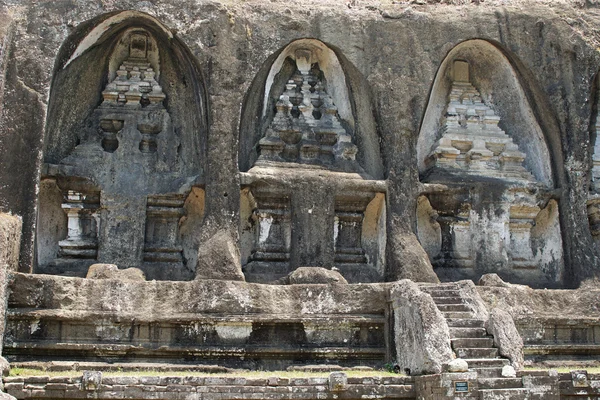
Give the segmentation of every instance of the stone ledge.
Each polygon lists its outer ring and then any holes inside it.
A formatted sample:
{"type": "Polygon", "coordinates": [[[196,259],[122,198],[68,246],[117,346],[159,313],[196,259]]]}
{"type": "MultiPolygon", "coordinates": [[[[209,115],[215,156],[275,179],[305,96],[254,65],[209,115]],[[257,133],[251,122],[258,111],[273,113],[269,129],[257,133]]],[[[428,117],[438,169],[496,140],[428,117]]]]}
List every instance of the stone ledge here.
{"type": "Polygon", "coordinates": [[[35,376],[33,377],[5,377],[5,391],[19,399],[44,398],[87,398],[91,396],[99,399],[144,398],[178,399],[192,395],[198,399],[295,399],[371,398],[375,399],[394,398],[415,398],[414,381],[413,377],[350,377],[345,387],[332,393],[328,385],[329,378],[323,377],[293,378],[282,378],[274,376],[269,378],[172,376],[152,377],[113,376],[103,377],[96,390],[84,390],[83,377],[63,377],[35,376]]]}

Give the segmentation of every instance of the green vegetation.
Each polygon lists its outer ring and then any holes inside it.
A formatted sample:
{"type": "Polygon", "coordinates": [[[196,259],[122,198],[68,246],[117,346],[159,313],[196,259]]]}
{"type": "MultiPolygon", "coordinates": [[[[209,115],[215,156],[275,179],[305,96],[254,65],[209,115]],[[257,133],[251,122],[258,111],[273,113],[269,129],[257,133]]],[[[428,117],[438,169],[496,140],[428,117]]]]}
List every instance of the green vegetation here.
{"type": "MultiPolygon", "coordinates": [[[[279,371],[255,371],[241,370],[228,373],[220,372],[216,373],[212,373],[193,371],[176,371],[154,370],[132,371],[117,371],[103,371],[103,376],[196,376],[219,377],[270,378],[268,377],[291,378],[324,377],[328,377],[330,372],[279,371]]],[[[12,368],[8,376],[65,376],[74,377],[82,375],[82,371],[73,370],[59,371],[48,371],[39,369],[19,368],[12,368]]],[[[344,372],[350,377],[377,377],[400,376],[401,374],[380,370],[365,371],[361,370],[348,370],[344,372]]]]}
{"type": "Polygon", "coordinates": [[[565,367],[525,367],[524,370],[548,370],[552,369],[557,371],[560,373],[567,373],[571,371],[578,370],[585,370],[591,374],[595,374],[600,373],[600,366],[596,367],[574,366],[567,366],[565,367]]]}

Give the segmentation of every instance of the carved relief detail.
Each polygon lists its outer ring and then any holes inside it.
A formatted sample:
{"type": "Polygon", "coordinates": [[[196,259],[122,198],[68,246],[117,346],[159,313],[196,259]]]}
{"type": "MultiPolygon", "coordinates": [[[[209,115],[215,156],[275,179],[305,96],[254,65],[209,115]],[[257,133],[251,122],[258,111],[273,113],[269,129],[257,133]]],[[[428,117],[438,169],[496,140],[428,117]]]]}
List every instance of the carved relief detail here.
{"type": "Polygon", "coordinates": [[[335,105],[332,98],[328,92],[324,76],[311,50],[300,49],[295,52],[297,70],[285,86],[284,90],[276,104],[276,111],[273,119],[266,131],[265,135],[259,142],[260,155],[257,162],[276,161],[297,162],[307,164],[332,165],[339,161],[347,161],[354,162],[357,150],[348,131],[343,127],[335,105]]]}
{"type": "Polygon", "coordinates": [[[151,262],[182,263],[183,259],[182,253],[183,249],[179,237],[179,222],[185,213],[184,207],[185,195],[180,194],[150,195],[147,200],[144,252],[144,261],[151,262]]]}
{"type": "Polygon", "coordinates": [[[470,83],[469,72],[469,63],[462,61],[455,61],[453,65],[453,80],[446,112],[445,120],[442,127],[442,136],[430,157],[437,167],[448,169],[456,169],[476,175],[504,178],[515,178],[533,181],[533,177],[522,164],[526,156],[506,133],[498,126],[500,118],[491,107],[484,103],[478,90],[470,83]]]}
{"type": "Polygon", "coordinates": [[[66,239],[60,241],[58,254],[60,258],[73,259],[97,259],[98,243],[97,237],[99,216],[97,212],[100,207],[100,200],[99,193],[83,193],[69,190],[65,192],[62,207],[67,216],[68,235],[66,239]]]}

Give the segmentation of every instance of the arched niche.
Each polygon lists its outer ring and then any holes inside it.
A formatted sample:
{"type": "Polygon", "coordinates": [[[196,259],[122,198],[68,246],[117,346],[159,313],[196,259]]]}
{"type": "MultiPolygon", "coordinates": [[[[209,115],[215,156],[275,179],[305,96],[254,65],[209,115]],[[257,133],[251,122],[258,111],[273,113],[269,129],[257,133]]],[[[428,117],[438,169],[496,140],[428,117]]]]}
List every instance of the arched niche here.
{"type": "Polygon", "coordinates": [[[257,74],[244,100],[241,119],[239,162],[241,181],[240,243],[243,269],[247,281],[275,283],[299,267],[337,268],[350,283],[382,281],[385,268],[385,186],[376,125],[367,83],[360,73],[338,50],[316,39],[301,39],[292,42],[268,59],[257,74]]]}
{"type": "Polygon", "coordinates": [[[240,128],[239,169],[247,172],[255,163],[259,155],[259,140],[264,136],[276,113],[276,104],[290,78],[296,72],[298,62],[302,62],[300,54],[311,53],[309,64],[317,64],[326,85],[326,90],[335,105],[340,122],[351,138],[352,143],[357,146],[356,159],[358,163],[370,179],[383,179],[383,163],[381,157],[376,123],[368,85],[361,73],[335,48],[315,39],[301,39],[294,41],[271,56],[263,65],[257,74],[244,100],[240,128]]]}
{"type": "MultiPolygon", "coordinates": [[[[417,215],[418,235],[431,260],[435,271],[442,282],[468,278],[476,280],[484,273],[494,272],[515,283],[524,283],[538,287],[553,287],[562,285],[564,265],[558,206],[552,196],[558,169],[554,170],[550,150],[556,155],[558,150],[549,148],[547,142],[552,143],[553,133],[546,123],[539,124],[529,100],[515,67],[519,65],[492,43],[482,40],[468,40],[456,46],[444,59],[435,78],[417,142],[417,161],[421,180],[425,183],[443,183],[429,187],[432,191],[418,200],[417,215]]],[[[538,110],[545,105],[534,104],[538,110]]]]}
{"type": "Polygon", "coordinates": [[[69,154],[80,141],[79,133],[90,128],[85,124],[92,111],[102,103],[102,92],[109,80],[114,79],[116,70],[125,56],[123,39],[134,30],[147,32],[151,45],[156,45],[158,51],[152,52],[151,64],[158,67],[156,78],[166,95],[165,106],[171,115],[174,130],[178,132],[181,140],[182,175],[202,175],[206,151],[207,111],[206,92],[198,64],[186,45],[166,27],[153,17],[137,11],[123,11],[101,16],[83,23],[75,29],[60,49],[55,66],[47,114],[43,161],[52,164],[57,164],[69,154]]]}
{"type": "Polygon", "coordinates": [[[101,16],[79,25],[62,46],[56,61],[49,102],[44,143],[42,178],[39,201],[37,271],[84,276],[88,266],[96,262],[117,264],[120,268],[139,267],[149,279],[190,279],[195,275],[192,269],[195,243],[191,236],[190,221],[200,221],[203,216],[203,177],[206,150],[207,116],[205,87],[197,63],[186,46],[155,18],[137,11],[124,11],[101,16]],[[56,222],[62,227],[51,229],[56,222]]]}
{"type": "Polygon", "coordinates": [[[441,137],[445,115],[448,105],[448,98],[453,81],[455,61],[462,61],[468,64],[470,82],[479,92],[484,103],[490,107],[500,119],[499,126],[514,142],[525,156],[523,164],[536,180],[547,187],[554,187],[553,173],[550,154],[543,131],[535,117],[515,70],[508,59],[498,47],[486,40],[469,40],[461,43],[451,50],[442,63],[436,76],[421,127],[417,144],[417,160],[420,176],[426,175],[431,164],[431,157],[441,137]]]}

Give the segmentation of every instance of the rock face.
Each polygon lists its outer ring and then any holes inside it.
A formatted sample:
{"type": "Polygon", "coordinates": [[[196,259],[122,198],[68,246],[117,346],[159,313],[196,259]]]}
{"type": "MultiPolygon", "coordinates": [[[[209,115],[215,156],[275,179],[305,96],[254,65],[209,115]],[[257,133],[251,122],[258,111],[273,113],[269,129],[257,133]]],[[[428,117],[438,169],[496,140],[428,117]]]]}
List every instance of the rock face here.
{"type": "Polygon", "coordinates": [[[494,273],[489,273],[491,274],[484,274],[479,280],[477,284],[477,285],[482,286],[487,286],[506,287],[509,285],[501,279],[498,275],[494,273]]]}
{"type": "Polygon", "coordinates": [[[449,329],[445,319],[436,306],[431,296],[420,291],[416,284],[408,280],[401,280],[392,286],[390,294],[394,316],[394,331],[396,347],[396,360],[402,371],[417,375],[422,374],[435,374],[441,372],[444,364],[452,360],[454,356],[450,346],[450,338],[449,329]]]}
{"type": "Polygon", "coordinates": [[[287,278],[288,284],[330,284],[335,283],[346,284],[348,283],[344,277],[337,271],[316,267],[300,267],[291,273],[287,278]]]}
{"type": "Polygon", "coordinates": [[[594,243],[597,209],[589,178],[598,176],[588,149],[598,147],[588,129],[596,119],[593,77],[600,68],[593,31],[598,16],[583,11],[588,5],[566,2],[521,7],[522,0],[462,4],[460,10],[426,1],[409,6],[368,1],[340,9],[338,2],[309,2],[301,5],[275,0],[268,9],[259,1],[232,3],[156,0],[140,3],[66,6],[55,2],[28,2],[0,9],[0,92],[2,120],[0,127],[0,209],[22,216],[24,223],[21,269],[43,272],[82,276],[93,262],[141,268],[150,279],[193,279],[199,244],[185,238],[184,232],[197,231],[201,237],[216,226],[239,233],[240,262],[250,280],[276,281],[302,265],[336,266],[349,282],[368,282],[408,278],[434,282],[438,273],[443,280],[476,279],[493,271],[508,281],[543,286],[572,286],[599,273],[600,253],[594,243]],[[202,206],[186,207],[192,192],[205,191],[202,206]],[[555,88],[572,86],[573,76],[582,78],[566,95],[557,95],[555,88]],[[568,21],[581,18],[583,28],[574,31],[568,21]],[[569,65],[557,72],[553,67],[557,58],[569,65]],[[575,47],[579,56],[577,63],[568,58],[575,47]],[[433,212],[417,213],[417,203],[433,212]],[[265,187],[262,178],[270,173],[272,179],[265,187]],[[30,31],[32,19],[43,21],[30,31]],[[540,33],[532,36],[530,26],[536,26],[540,33]],[[39,200],[35,187],[41,177],[39,200]]]}
{"type": "Polygon", "coordinates": [[[226,231],[219,231],[219,232],[201,244],[198,253],[196,272],[196,279],[246,280],[245,279],[241,269],[239,250],[230,234],[226,231]]]}
{"type": "MultiPolygon", "coordinates": [[[[6,315],[8,299],[7,298],[9,294],[8,287],[11,276],[18,269],[19,251],[20,247],[22,222],[20,218],[10,215],[0,213],[0,337],[4,337],[4,333],[6,324],[6,315]]],[[[0,357],[0,363],[4,370],[7,365],[6,360],[0,357]]],[[[0,345],[0,356],[2,356],[3,341],[0,345]]]]}
{"type": "Polygon", "coordinates": [[[119,269],[115,264],[94,264],[89,267],[86,277],[88,279],[111,279],[123,281],[145,281],[146,279],[143,271],[136,268],[119,269]]]}
{"type": "Polygon", "coordinates": [[[467,372],[468,370],[468,364],[465,360],[458,358],[453,360],[447,364],[447,372],[467,372]]]}
{"type": "Polygon", "coordinates": [[[494,344],[498,349],[501,356],[510,359],[512,367],[517,370],[522,369],[524,364],[523,347],[523,341],[516,327],[512,317],[509,313],[499,308],[493,308],[490,312],[486,327],[487,331],[494,337],[494,344]]]}

